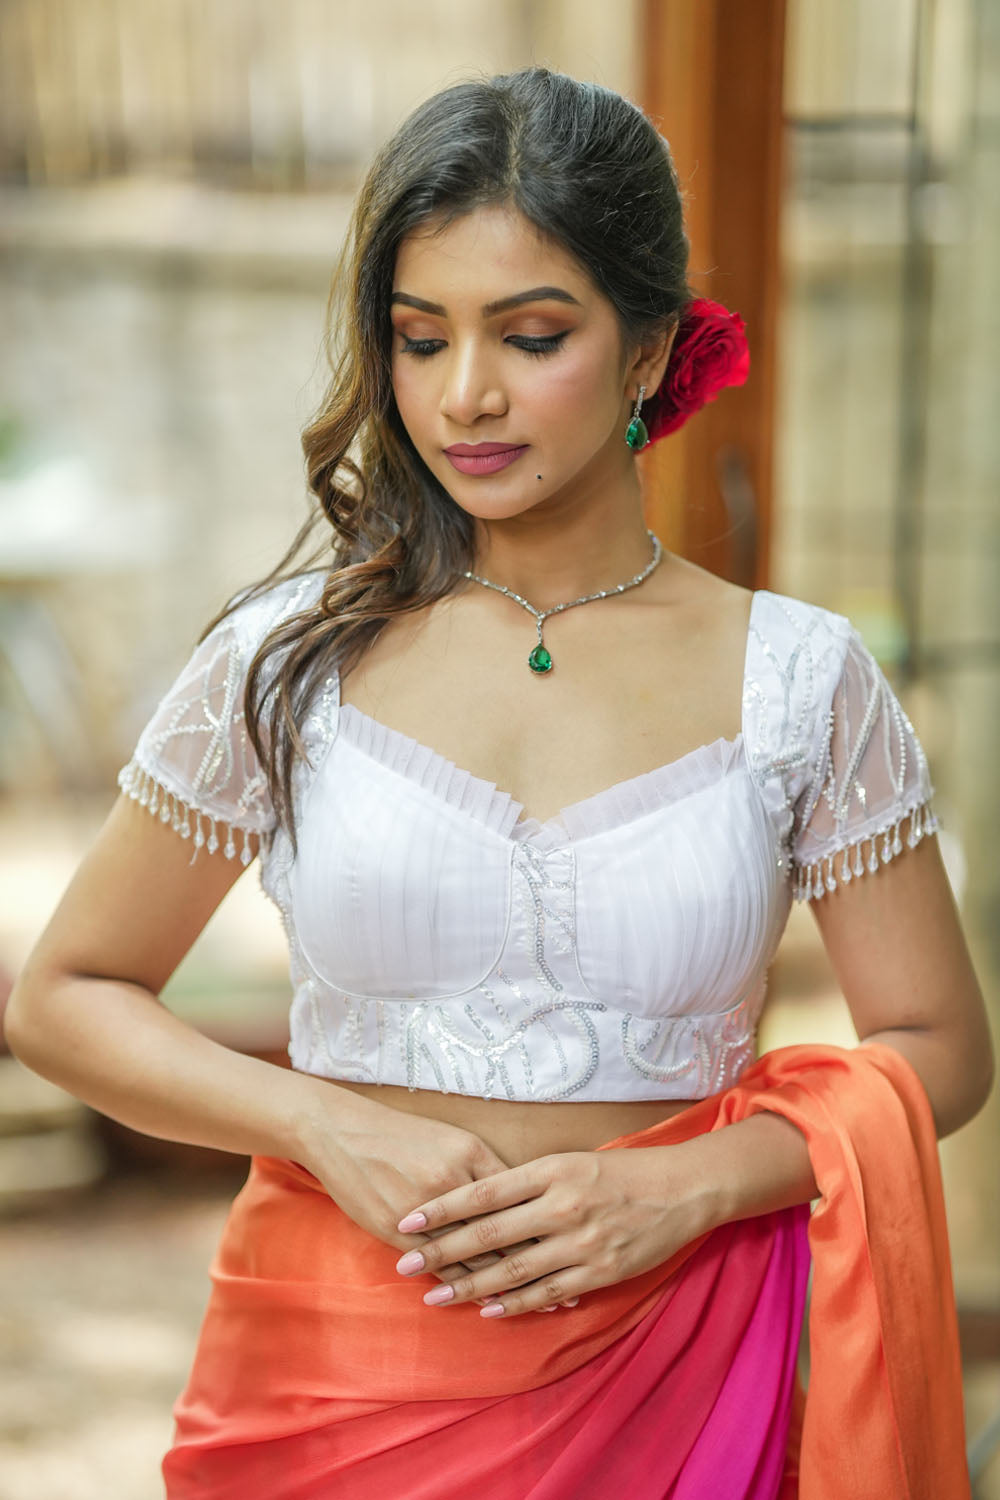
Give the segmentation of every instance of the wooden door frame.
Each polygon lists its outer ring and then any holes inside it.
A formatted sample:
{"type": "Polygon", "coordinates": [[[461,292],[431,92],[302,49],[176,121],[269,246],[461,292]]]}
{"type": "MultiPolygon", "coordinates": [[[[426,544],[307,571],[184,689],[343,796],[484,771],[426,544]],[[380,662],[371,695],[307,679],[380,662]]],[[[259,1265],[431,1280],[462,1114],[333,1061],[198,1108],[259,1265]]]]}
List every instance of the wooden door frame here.
{"type": "Polygon", "coordinates": [[[685,195],[685,222],[691,245],[689,279],[701,294],[741,314],[746,326],[752,366],[745,386],[725,390],[680,429],[640,458],[647,519],[668,547],[700,565],[748,587],[767,587],[772,507],[777,314],[781,287],[780,222],[784,169],[783,90],[786,0],[643,0],[639,7],[640,101],[669,143],[685,195]]]}

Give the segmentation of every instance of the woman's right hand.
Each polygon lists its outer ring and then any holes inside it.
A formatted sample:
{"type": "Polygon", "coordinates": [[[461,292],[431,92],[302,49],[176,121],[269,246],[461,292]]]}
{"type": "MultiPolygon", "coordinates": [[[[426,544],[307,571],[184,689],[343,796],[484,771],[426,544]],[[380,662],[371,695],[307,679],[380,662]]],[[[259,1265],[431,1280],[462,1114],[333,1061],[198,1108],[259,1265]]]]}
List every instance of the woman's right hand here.
{"type": "MultiPolygon", "coordinates": [[[[385,1244],[401,1250],[413,1249],[433,1235],[399,1233],[397,1223],[417,1204],[455,1188],[508,1169],[509,1165],[478,1135],[445,1122],[405,1112],[339,1089],[335,1124],[331,1110],[328,1125],[321,1120],[302,1164],[317,1178],[340,1208],[357,1224],[385,1244]]],[[[504,1257],[496,1251],[486,1251],[472,1259],[438,1268],[432,1273],[442,1282],[454,1281],[467,1272],[493,1264],[504,1257]]],[[[507,1245],[504,1255],[525,1247],[507,1245]]]]}

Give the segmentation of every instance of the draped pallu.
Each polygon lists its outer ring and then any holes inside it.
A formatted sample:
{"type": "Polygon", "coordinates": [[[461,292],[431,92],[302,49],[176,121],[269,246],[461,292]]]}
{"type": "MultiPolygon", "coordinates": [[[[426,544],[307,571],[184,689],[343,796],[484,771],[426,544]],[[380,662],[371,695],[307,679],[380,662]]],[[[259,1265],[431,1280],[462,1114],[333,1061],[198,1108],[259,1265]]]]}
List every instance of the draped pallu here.
{"type": "Polygon", "coordinates": [[[767,1110],[782,1115],[804,1132],[820,1196],[811,1214],[802,1206],[721,1226],[649,1272],[583,1295],[577,1308],[494,1321],[481,1319],[476,1304],[428,1309],[420,1297],[434,1277],[403,1278],[394,1270],[398,1253],[353,1224],[303,1166],[258,1156],[231,1210],[211,1271],[213,1286],[189,1380],[176,1404],[174,1441],[162,1464],[169,1500],[326,1500],[460,1500],[586,1500],[612,1493],[647,1500],[969,1500],[960,1364],[949,1249],[934,1123],[925,1091],[910,1064],[891,1048],[875,1043],[850,1050],[813,1045],[780,1048],[752,1063],[737,1083],[653,1127],[607,1142],[598,1150],[671,1145],[767,1110]],[[809,1383],[804,1393],[795,1369],[810,1259],[809,1383]]]}

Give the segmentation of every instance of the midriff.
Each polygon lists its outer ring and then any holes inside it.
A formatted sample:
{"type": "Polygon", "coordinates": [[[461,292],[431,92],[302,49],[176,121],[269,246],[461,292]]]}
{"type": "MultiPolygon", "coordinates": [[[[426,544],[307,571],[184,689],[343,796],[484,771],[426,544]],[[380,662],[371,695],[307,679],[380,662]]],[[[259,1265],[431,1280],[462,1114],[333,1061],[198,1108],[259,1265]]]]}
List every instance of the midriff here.
{"type": "Polygon", "coordinates": [[[643,1130],[689,1107],[695,1101],[660,1100],[524,1102],[483,1098],[424,1089],[412,1090],[400,1085],[383,1085],[337,1080],[337,1085],[398,1110],[446,1122],[478,1135],[511,1167],[551,1153],[591,1150],[621,1135],[643,1130]]]}

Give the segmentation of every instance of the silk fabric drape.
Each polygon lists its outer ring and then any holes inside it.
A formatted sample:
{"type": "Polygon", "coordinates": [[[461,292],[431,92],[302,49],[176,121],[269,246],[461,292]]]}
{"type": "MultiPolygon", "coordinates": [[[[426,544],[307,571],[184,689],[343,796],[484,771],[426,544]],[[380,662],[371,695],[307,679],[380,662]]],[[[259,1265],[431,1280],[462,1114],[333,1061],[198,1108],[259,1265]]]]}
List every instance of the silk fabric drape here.
{"type": "Polygon", "coordinates": [[[772,1109],[804,1132],[821,1196],[811,1217],[804,1206],[721,1227],[644,1275],[585,1295],[574,1309],[489,1323],[475,1305],[428,1310],[414,1285],[394,1272],[398,1253],[353,1225],[303,1167],[273,1158],[257,1158],[233,1206],[212,1270],[214,1286],[190,1378],[175,1407],[176,1432],[163,1466],[169,1500],[345,1500],[381,1494],[390,1500],[585,1500],[611,1491],[649,1500],[968,1500],[961,1381],[951,1270],[935,1133],[926,1095],[910,1064],[886,1045],[855,1048],[790,1047],[764,1055],[732,1087],[643,1132],[617,1138],[599,1149],[668,1145],[772,1109]],[[814,1267],[810,1322],[810,1380],[803,1411],[793,1378],[809,1251],[814,1267]]]}

